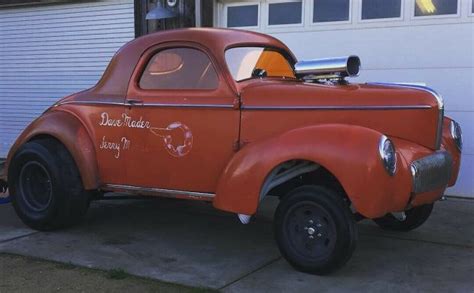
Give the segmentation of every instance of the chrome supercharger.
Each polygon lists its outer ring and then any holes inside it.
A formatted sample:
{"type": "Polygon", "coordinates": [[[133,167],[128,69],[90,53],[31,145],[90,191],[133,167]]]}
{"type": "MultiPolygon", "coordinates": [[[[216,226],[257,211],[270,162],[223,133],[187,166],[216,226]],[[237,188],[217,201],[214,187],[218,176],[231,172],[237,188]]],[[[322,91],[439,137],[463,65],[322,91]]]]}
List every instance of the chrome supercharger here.
{"type": "Polygon", "coordinates": [[[330,80],[332,81],[343,82],[345,77],[354,77],[358,75],[360,70],[361,64],[360,57],[353,55],[349,56],[307,60],[303,60],[296,63],[294,67],[295,73],[297,77],[308,82],[320,82],[330,80]]]}

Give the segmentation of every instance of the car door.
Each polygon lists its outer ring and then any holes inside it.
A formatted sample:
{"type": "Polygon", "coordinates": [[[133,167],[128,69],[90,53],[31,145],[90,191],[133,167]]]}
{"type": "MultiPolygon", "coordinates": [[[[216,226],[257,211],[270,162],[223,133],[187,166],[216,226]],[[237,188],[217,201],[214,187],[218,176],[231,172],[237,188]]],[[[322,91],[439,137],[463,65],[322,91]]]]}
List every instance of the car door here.
{"type": "Polygon", "coordinates": [[[132,78],[127,97],[128,108],[126,120],[126,137],[130,139],[131,152],[127,152],[126,184],[131,186],[157,188],[184,191],[214,192],[220,175],[234,153],[234,146],[238,139],[240,118],[237,96],[229,87],[209,53],[204,48],[189,44],[169,44],[151,49],[142,57],[132,78]]]}

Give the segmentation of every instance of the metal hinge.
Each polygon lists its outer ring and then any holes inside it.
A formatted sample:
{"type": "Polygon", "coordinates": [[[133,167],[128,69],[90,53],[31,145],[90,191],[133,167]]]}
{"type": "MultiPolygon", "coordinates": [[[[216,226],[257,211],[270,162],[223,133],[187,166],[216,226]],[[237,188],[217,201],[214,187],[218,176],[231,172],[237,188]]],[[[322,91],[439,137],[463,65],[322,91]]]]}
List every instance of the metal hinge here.
{"type": "Polygon", "coordinates": [[[237,110],[241,108],[241,102],[240,95],[234,99],[233,102],[233,109],[237,110]]]}

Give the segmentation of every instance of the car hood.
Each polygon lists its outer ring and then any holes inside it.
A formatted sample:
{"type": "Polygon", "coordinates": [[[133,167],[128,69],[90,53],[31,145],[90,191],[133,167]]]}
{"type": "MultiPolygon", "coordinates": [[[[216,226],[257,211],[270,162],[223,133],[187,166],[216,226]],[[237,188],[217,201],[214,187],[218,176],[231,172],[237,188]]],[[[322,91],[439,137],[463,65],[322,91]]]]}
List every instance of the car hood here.
{"type": "Polygon", "coordinates": [[[293,81],[267,80],[253,80],[241,86],[242,110],[246,111],[279,112],[278,119],[287,120],[288,126],[295,127],[301,125],[329,123],[337,123],[358,125],[376,130],[386,135],[400,138],[417,143],[432,149],[438,149],[443,115],[442,105],[435,93],[426,89],[409,86],[397,85],[363,84],[332,85],[312,84],[293,81]]]}

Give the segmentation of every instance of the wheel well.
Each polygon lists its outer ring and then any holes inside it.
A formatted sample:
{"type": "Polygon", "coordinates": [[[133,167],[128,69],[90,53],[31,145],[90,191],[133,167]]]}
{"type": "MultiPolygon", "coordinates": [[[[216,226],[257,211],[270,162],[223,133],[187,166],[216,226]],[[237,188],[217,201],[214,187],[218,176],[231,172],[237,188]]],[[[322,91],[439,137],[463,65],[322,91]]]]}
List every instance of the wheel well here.
{"type": "Polygon", "coordinates": [[[263,186],[264,186],[261,194],[261,199],[266,195],[281,197],[285,195],[294,188],[304,185],[317,185],[326,187],[332,189],[346,199],[348,198],[345,191],[338,179],[326,168],[314,162],[305,160],[292,160],[283,163],[274,168],[267,178],[263,186]],[[264,190],[271,182],[275,182],[275,184],[266,190],[264,190]],[[282,180],[278,181],[279,177],[282,180]]]}
{"type": "Polygon", "coordinates": [[[65,145],[62,142],[55,137],[51,135],[47,134],[40,134],[33,137],[31,137],[28,141],[28,142],[32,141],[45,140],[52,140],[63,145],[65,145]]]}
{"type": "MultiPolygon", "coordinates": [[[[28,142],[37,141],[50,141],[60,145],[64,147],[64,148],[69,154],[76,165],[77,167],[77,163],[74,157],[71,152],[64,143],[55,137],[51,135],[47,134],[39,134],[29,139],[28,142]]],[[[96,197],[100,197],[102,194],[96,190],[90,190],[91,195],[95,198],[96,197]]],[[[82,175],[78,169],[82,184],[84,185],[82,175]]]]}

